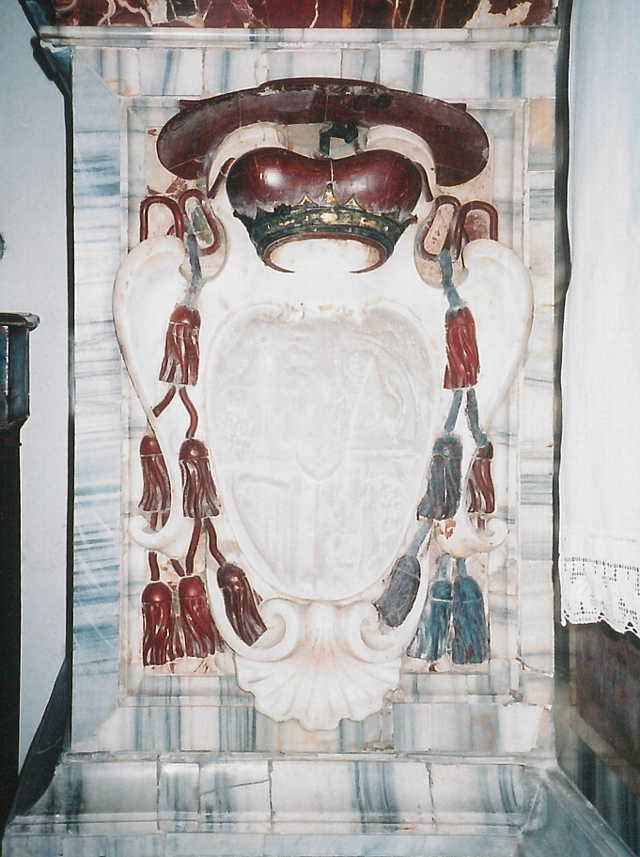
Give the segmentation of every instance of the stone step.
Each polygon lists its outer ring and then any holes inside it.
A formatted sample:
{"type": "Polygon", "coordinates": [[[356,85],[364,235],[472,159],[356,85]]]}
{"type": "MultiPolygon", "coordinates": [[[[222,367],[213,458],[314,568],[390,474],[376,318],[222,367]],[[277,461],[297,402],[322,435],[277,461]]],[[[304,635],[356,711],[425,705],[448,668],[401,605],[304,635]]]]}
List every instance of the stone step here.
{"type": "Polygon", "coordinates": [[[364,857],[544,857],[565,854],[569,857],[628,857],[631,853],[606,826],[598,814],[559,771],[544,761],[537,765],[518,760],[387,756],[256,758],[247,753],[224,758],[205,753],[166,756],[91,754],[64,755],[47,790],[29,811],[12,819],[5,838],[4,857],[364,857]]]}

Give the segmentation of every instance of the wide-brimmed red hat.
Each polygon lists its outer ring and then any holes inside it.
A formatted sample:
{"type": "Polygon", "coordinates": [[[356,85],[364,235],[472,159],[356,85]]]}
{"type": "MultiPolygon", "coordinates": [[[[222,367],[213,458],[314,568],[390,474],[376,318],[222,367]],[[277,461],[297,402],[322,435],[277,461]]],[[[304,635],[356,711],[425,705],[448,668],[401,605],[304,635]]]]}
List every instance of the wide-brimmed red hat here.
{"type": "Polygon", "coordinates": [[[479,122],[467,113],[464,105],[454,104],[419,94],[393,89],[372,82],[330,78],[289,78],[267,82],[256,88],[236,91],[202,100],[180,102],[181,111],[166,123],[158,136],[157,149],[160,162],[174,174],[186,179],[196,179],[206,166],[207,161],[227,135],[239,128],[258,122],[277,122],[285,125],[330,122],[354,122],[361,126],[391,125],[407,129],[421,137],[428,145],[434,158],[437,183],[444,186],[463,184],[478,175],[487,163],[489,152],[487,135],[479,122]]]}

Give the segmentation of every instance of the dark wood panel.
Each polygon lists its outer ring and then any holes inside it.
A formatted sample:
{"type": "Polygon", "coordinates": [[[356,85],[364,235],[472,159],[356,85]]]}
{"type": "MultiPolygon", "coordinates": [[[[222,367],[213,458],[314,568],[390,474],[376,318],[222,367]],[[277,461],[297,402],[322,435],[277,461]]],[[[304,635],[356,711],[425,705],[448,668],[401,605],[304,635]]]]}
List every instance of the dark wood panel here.
{"type": "Polygon", "coordinates": [[[575,682],[576,708],[583,720],[636,769],[640,770],[640,641],[632,634],[619,634],[603,623],[575,626],[575,682]]]}

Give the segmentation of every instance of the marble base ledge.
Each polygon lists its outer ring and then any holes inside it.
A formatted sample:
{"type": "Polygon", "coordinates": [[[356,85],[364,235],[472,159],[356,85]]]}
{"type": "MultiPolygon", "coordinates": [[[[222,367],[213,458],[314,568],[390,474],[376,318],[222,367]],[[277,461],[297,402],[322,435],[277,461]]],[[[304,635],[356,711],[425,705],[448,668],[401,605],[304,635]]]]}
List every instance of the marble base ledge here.
{"type": "Polygon", "coordinates": [[[539,857],[564,854],[568,857],[632,857],[631,853],[557,768],[523,762],[421,758],[305,758],[281,760],[241,756],[223,758],[200,754],[160,757],[75,754],[63,758],[46,793],[28,813],[14,818],[6,831],[4,857],[364,857],[539,857]]]}

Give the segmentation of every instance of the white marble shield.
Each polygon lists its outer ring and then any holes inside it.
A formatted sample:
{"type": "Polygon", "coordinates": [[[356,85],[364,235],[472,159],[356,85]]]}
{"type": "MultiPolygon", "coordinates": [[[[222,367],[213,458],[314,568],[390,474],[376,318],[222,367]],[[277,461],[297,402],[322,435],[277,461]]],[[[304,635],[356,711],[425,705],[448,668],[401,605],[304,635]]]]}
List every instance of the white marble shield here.
{"type": "Polygon", "coordinates": [[[396,557],[421,494],[432,430],[434,381],[420,331],[410,317],[389,301],[356,314],[335,309],[284,313],[281,306],[258,305],[236,313],[216,339],[208,364],[206,405],[208,436],[228,520],[254,572],[282,593],[299,598],[338,601],[358,595],[386,573],[396,557]]]}
{"type": "MultiPolygon", "coordinates": [[[[242,567],[262,600],[260,609],[268,630],[252,647],[240,639],[229,621],[213,565],[207,566],[209,601],[217,627],[233,651],[239,686],[255,695],[256,709],[279,721],[295,717],[306,729],[333,729],[341,718],[361,719],[381,707],[385,691],[398,686],[401,655],[414,634],[427,591],[430,562],[420,555],[423,571],[414,604],[400,627],[390,628],[380,621],[373,604],[394,561],[415,537],[416,506],[424,490],[433,439],[443,426],[452,396],[442,385],[445,361],[444,314],[447,305],[441,290],[428,287],[409,261],[414,237],[408,229],[388,263],[365,276],[334,272],[328,255],[327,270],[289,276],[267,269],[246,246],[244,227],[222,206],[221,216],[229,243],[199,296],[201,361],[200,379],[188,392],[200,416],[197,435],[207,447],[223,510],[214,521],[222,551],[242,567]]],[[[167,392],[157,376],[168,316],[185,291],[188,275],[183,244],[175,237],[149,239],[131,252],[119,274],[113,298],[116,327],[129,375],[163,450],[171,482],[172,505],[168,523],[155,533],[139,515],[131,520],[131,536],[142,547],[182,561],[191,540],[192,520],[184,517],[178,454],[189,420],[178,398],[157,418],[152,408],[167,392]]],[[[481,366],[477,392],[482,428],[486,431],[521,362],[531,324],[531,289],[526,269],[513,251],[493,241],[472,241],[463,252],[467,276],[459,286],[476,319],[481,366]]],[[[484,531],[473,527],[463,502],[452,524],[423,547],[461,556],[492,549],[506,534],[493,519],[484,531]]],[[[462,472],[467,474],[476,446],[462,413],[457,427],[463,443],[462,472]]]]}

